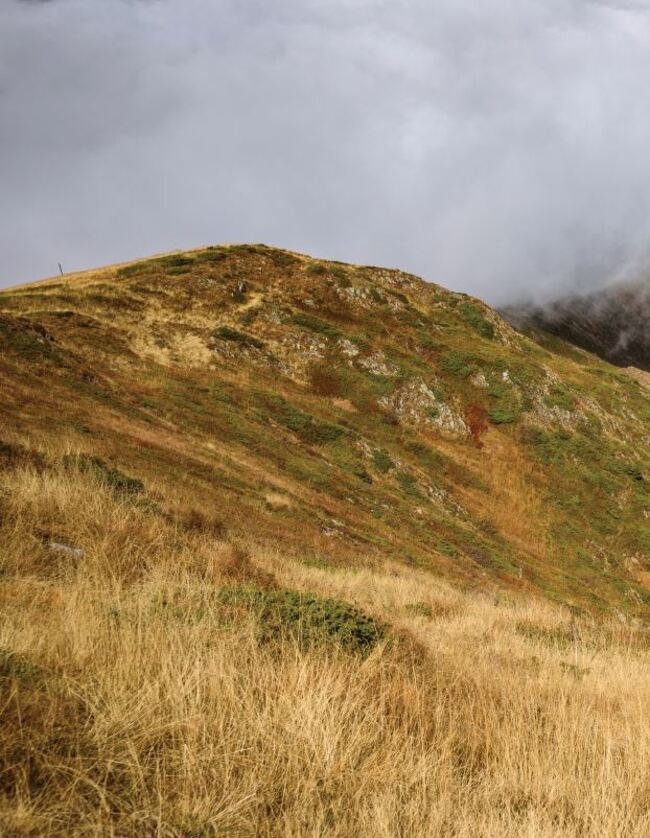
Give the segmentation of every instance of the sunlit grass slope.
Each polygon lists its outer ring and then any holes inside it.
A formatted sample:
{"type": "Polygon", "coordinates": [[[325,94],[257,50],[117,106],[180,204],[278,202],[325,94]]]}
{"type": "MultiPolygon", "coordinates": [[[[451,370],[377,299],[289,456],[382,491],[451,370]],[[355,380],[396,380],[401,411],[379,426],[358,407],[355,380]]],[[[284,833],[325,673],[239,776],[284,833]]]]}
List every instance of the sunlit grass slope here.
{"type": "Polygon", "coordinates": [[[334,836],[646,836],[650,828],[649,755],[650,653],[646,634],[619,622],[593,621],[541,600],[458,589],[422,570],[397,563],[332,570],[244,539],[225,541],[198,512],[183,519],[163,511],[151,497],[161,489],[154,481],[146,493],[129,475],[59,449],[38,453],[19,449],[0,477],[0,832],[7,835],[334,836]]]}
{"type": "Polygon", "coordinates": [[[295,553],[303,562],[330,567],[375,567],[389,561],[429,571],[467,586],[535,592],[578,609],[645,619],[650,599],[647,585],[650,502],[647,488],[650,412],[647,385],[636,378],[560,341],[541,347],[515,331],[482,303],[399,271],[332,263],[258,245],[207,248],[50,280],[0,293],[0,440],[52,443],[98,457],[140,479],[162,505],[172,503],[185,515],[197,509],[223,534],[295,553]]]}
{"type": "Polygon", "coordinates": [[[648,451],[650,414],[647,381],[552,338],[540,346],[514,331],[483,303],[397,271],[325,262],[259,245],[209,248],[52,280],[0,293],[0,835],[220,836],[647,836],[650,832],[650,696],[648,451]]]}

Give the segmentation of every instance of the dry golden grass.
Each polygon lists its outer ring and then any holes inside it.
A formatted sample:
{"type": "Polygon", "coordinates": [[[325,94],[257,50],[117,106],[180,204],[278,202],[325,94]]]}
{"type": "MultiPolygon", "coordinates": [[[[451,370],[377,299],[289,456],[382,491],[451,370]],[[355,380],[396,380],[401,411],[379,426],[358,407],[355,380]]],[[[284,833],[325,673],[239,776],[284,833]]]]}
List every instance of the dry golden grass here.
{"type": "Polygon", "coordinates": [[[543,482],[543,476],[534,473],[541,471],[525,457],[521,449],[508,437],[492,432],[484,437],[484,452],[488,455],[482,457],[480,463],[480,474],[490,487],[489,493],[466,492],[466,501],[477,515],[492,522],[522,552],[540,558],[548,556],[549,535],[552,531],[548,510],[534,484],[543,482]],[[537,480],[531,480],[531,476],[537,476],[537,480]]]}
{"type": "Polygon", "coordinates": [[[246,545],[247,550],[220,542],[198,520],[181,525],[136,500],[118,497],[83,474],[62,470],[15,469],[0,476],[0,830],[6,835],[321,836],[644,836],[650,833],[650,731],[646,716],[650,693],[649,656],[642,639],[626,628],[578,622],[548,604],[457,590],[422,572],[396,566],[333,572],[246,545]],[[261,645],[251,619],[225,620],[214,598],[219,586],[249,580],[347,599],[394,626],[390,637],[364,657],[333,647],[303,648],[286,636],[261,645]],[[84,551],[80,554],[52,549],[51,541],[84,551]]]}

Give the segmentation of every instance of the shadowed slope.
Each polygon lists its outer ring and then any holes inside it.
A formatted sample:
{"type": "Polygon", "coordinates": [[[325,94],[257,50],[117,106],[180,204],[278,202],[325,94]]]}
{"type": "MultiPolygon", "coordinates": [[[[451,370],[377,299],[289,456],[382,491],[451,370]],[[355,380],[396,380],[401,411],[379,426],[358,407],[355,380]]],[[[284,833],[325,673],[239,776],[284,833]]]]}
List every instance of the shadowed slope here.
{"type": "Polygon", "coordinates": [[[577,345],[619,366],[630,366],[650,371],[650,277],[632,282],[620,283],[587,295],[561,298],[543,307],[516,307],[504,312],[505,316],[521,328],[544,331],[577,345]]]}

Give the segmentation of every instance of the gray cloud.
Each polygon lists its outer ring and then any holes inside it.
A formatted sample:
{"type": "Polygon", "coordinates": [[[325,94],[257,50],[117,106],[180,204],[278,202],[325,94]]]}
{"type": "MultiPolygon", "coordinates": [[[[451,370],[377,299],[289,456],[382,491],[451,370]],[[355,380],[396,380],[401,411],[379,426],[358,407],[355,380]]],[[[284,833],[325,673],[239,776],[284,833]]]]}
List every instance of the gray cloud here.
{"type": "Polygon", "coordinates": [[[51,274],[60,260],[69,271],[170,249],[227,241],[263,241],[338,259],[399,266],[498,303],[527,294],[544,297],[646,269],[650,248],[650,116],[644,88],[650,75],[650,13],[646,3],[585,0],[391,0],[22,0],[4,0],[0,14],[0,286],[51,274]]]}

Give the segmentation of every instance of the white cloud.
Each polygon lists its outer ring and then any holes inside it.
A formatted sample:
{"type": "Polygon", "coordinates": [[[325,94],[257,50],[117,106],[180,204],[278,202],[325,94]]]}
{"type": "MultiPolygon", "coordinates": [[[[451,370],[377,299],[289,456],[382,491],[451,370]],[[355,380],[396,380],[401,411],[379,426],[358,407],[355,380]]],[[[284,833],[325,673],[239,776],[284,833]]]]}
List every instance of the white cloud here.
{"type": "Polygon", "coordinates": [[[172,248],[229,240],[265,241],[337,258],[395,265],[498,302],[520,293],[551,294],[579,284],[593,286],[619,273],[644,269],[648,255],[650,204],[650,114],[644,90],[650,70],[650,12],[644,3],[610,3],[579,0],[392,1],[218,0],[7,0],[0,10],[0,247],[3,257],[0,286],[50,273],[60,260],[70,270],[172,248]]]}

